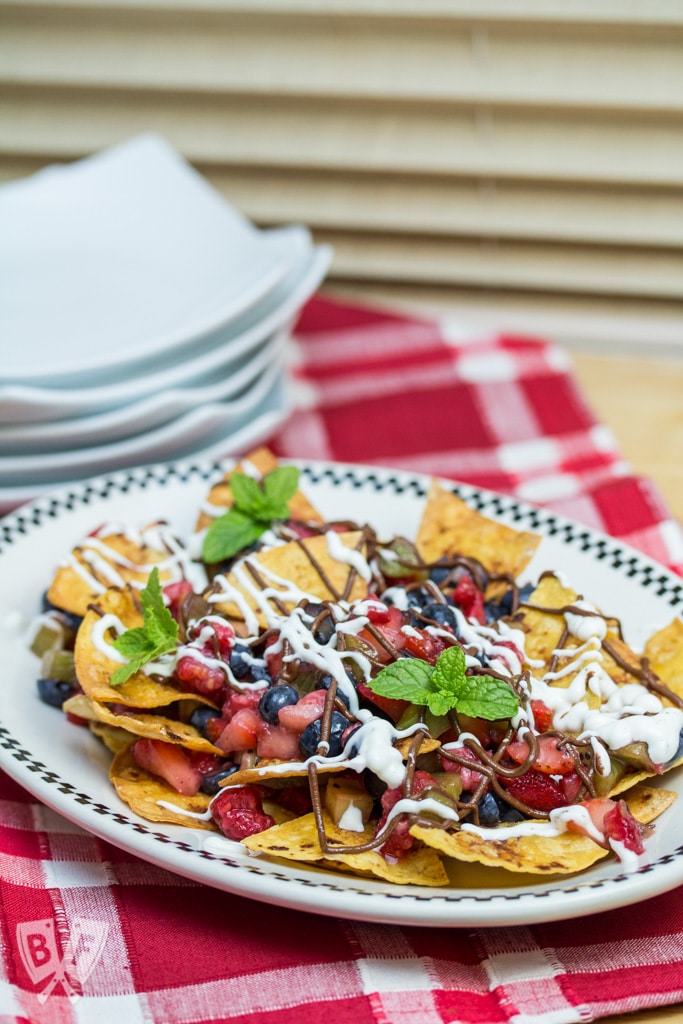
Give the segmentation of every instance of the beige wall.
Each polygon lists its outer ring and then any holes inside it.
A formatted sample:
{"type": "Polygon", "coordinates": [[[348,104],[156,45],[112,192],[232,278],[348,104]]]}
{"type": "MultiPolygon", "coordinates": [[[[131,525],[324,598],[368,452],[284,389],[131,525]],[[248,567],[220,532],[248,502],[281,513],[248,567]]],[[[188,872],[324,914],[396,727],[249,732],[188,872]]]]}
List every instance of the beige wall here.
{"type": "Polygon", "coordinates": [[[332,283],[380,297],[454,303],[473,321],[552,331],[567,343],[683,355],[683,4],[676,0],[645,4],[631,0],[337,0],[0,0],[0,180],[22,175],[54,160],[71,160],[149,128],[163,133],[251,218],[264,225],[301,220],[336,247],[332,283]]]}

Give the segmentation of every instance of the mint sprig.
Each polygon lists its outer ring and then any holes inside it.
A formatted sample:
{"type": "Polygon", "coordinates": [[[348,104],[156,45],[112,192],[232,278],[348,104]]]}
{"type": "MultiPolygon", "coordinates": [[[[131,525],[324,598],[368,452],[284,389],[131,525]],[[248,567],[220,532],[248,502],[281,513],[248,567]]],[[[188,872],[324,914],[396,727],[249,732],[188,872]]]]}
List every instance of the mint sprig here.
{"type": "Polygon", "coordinates": [[[368,687],[379,696],[405,700],[415,705],[426,706],[433,715],[442,716],[452,709],[471,717],[493,721],[510,718],[518,711],[519,705],[518,697],[505,681],[486,675],[467,676],[465,654],[460,646],[451,646],[442,652],[435,666],[418,659],[401,659],[383,668],[375,679],[368,682],[368,687]]]}
{"type": "Polygon", "coordinates": [[[178,644],[178,625],[164,603],[158,570],[156,566],[152,571],[146,586],[139,592],[143,616],[143,625],[128,630],[112,642],[115,649],[129,659],[127,663],[116,669],[110,680],[111,686],[118,686],[125,682],[146,664],[162,655],[175,650],[178,644]]]}
{"type": "Polygon", "coordinates": [[[290,514],[288,502],[298,490],[299,470],[291,466],[281,466],[268,473],[261,482],[239,472],[234,472],[229,479],[233,500],[233,506],[209,526],[204,539],[202,550],[203,560],[209,563],[215,563],[231,557],[255,542],[275,520],[288,519],[290,514]]]}

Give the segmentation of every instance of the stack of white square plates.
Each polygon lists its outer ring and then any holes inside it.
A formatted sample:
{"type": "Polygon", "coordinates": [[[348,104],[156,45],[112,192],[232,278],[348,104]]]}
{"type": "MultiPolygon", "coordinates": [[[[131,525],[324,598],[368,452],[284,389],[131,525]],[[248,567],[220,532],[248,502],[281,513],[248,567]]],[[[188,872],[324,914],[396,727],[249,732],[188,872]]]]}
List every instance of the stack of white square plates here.
{"type": "Polygon", "coordinates": [[[307,229],[296,226],[260,232],[240,215],[161,138],[146,135],[68,167],[54,167],[0,189],[0,510],[10,508],[50,487],[96,474],[167,459],[224,457],[267,437],[288,412],[282,351],[298,310],[323,280],[332,256],[328,248],[313,245],[307,229]]]}

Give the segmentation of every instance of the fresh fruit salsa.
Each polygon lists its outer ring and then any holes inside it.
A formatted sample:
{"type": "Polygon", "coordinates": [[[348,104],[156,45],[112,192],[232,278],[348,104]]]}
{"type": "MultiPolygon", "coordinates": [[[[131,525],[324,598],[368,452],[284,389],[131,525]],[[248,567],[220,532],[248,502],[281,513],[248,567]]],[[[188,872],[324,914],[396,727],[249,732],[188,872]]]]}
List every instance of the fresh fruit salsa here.
{"type": "Polygon", "coordinates": [[[651,637],[642,656],[628,648],[617,619],[596,608],[557,574],[546,571],[534,585],[518,583],[542,538],[483,517],[434,481],[415,539],[383,537],[365,523],[324,521],[299,488],[298,471],[259,448],[214,486],[199,511],[195,532],[185,545],[165,522],[139,528],[103,523],[64,557],[46,594],[46,609],[34,627],[32,649],[42,658],[39,695],[91,730],[112,753],[111,780],[120,798],[145,819],[216,831],[257,853],[402,883],[442,886],[457,878],[457,861],[468,861],[538,874],[576,872],[613,853],[630,865],[637,860],[655,818],[673,802],[676,794],[644,782],[682,761],[683,625],[678,619],[651,637]]]}

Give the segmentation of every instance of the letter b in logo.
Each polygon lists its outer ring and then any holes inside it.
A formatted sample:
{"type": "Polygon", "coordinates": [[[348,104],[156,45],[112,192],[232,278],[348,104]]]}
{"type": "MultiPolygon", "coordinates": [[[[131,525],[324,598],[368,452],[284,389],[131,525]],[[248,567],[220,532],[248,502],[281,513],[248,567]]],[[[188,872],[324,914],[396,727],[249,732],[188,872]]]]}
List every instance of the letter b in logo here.
{"type": "Polygon", "coordinates": [[[35,969],[42,969],[52,958],[52,951],[48,945],[48,941],[45,935],[40,933],[34,933],[26,935],[26,945],[31,960],[35,969]]]}

